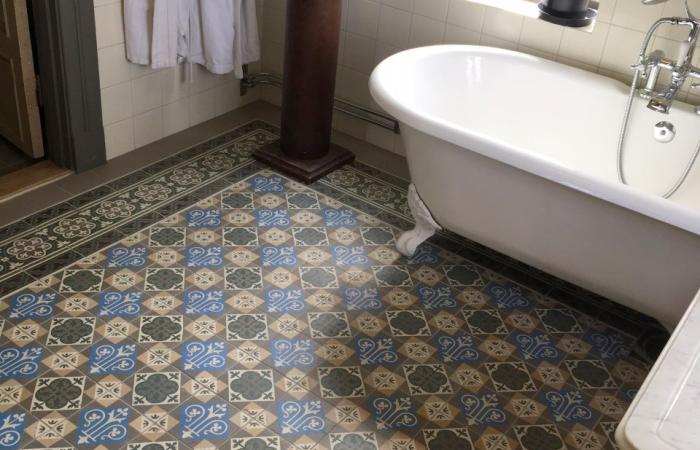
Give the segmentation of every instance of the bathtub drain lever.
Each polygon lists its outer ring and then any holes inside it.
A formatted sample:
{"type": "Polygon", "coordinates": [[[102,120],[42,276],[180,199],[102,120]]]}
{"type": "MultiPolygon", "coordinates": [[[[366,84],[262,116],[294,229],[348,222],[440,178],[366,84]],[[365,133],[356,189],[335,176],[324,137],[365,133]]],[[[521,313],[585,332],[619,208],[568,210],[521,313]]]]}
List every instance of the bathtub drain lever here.
{"type": "Polygon", "coordinates": [[[662,121],[655,124],[653,132],[654,138],[657,141],[663,143],[670,143],[675,137],[676,133],[674,125],[671,123],[666,121],[662,121]]]}

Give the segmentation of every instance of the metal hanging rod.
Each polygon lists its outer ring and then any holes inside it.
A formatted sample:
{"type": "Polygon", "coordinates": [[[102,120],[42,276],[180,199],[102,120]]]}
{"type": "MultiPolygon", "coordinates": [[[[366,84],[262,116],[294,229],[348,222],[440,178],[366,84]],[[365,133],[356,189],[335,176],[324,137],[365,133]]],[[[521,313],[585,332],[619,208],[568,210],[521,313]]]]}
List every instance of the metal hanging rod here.
{"type": "MultiPolygon", "coordinates": [[[[334,106],[335,110],[342,112],[348,115],[375,125],[389,130],[397,134],[400,134],[399,122],[392,117],[365,107],[335,97],[335,102],[334,106]]],[[[268,86],[282,87],[283,83],[282,78],[274,74],[263,72],[255,74],[249,74],[247,66],[244,66],[244,77],[241,81],[240,86],[240,93],[242,97],[247,94],[248,90],[257,86],[270,85],[268,86]]]]}

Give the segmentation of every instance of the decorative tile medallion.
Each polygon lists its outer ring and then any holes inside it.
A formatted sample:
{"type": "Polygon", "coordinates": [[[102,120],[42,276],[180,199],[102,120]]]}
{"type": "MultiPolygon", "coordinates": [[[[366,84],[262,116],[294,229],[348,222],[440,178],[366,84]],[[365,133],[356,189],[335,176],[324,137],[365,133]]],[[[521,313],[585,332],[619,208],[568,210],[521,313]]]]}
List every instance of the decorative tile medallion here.
{"type": "MultiPolygon", "coordinates": [[[[250,152],[277,139],[275,128],[255,122],[18,223],[0,237],[0,403],[0,449],[81,448],[143,450],[215,449],[250,450],[293,450],[592,449],[613,449],[614,430],[650,368],[630,355],[636,337],[613,325],[625,324],[611,315],[620,307],[608,307],[594,319],[559,300],[587,303],[543,274],[527,277],[515,262],[448,233],[439,234],[408,259],[394,249],[399,232],[412,226],[406,199],[406,182],[359,164],[342,168],[307,187],[252,162],[250,152]]],[[[627,310],[625,319],[640,331],[644,319],[627,310]]]]}

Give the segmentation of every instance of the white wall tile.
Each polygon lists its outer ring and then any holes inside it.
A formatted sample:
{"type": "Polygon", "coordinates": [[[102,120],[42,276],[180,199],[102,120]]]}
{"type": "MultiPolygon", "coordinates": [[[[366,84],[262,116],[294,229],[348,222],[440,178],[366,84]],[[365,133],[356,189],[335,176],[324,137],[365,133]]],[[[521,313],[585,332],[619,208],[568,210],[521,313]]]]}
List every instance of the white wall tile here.
{"type": "Polygon", "coordinates": [[[517,14],[494,8],[488,8],[485,14],[483,27],[482,29],[483,33],[504,40],[512,42],[518,42],[520,36],[523,23],[523,17],[517,14]]]}
{"type": "Polygon", "coordinates": [[[135,147],[138,148],[160,139],[164,136],[163,131],[163,115],[161,107],[142,114],[134,116],[134,137],[135,147]]]}
{"type": "Polygon", "coordinates": [[[163,117],[163,135],[166,136],[172,135],[189,127],[189,103],[188,99],[181,99],[168,104],[164,105],[162,109],[163,117]]]}
{"type": "Polygon", "coordinates": [[[130,65],[126,59],[125,54],[125,49],[123,43],[118,45],[102,48],[98,50],[98,65],[100,81],[100,85],[102,88],[125,82],[131,79],[131,72],[130,65]]]}
{"type": "Polygon", "coordinates": [[[596,66],[600,63],[610,26],[604,23],[598,23],[591,33],[573,29],[564,29],[563,35],[559,51],[560,55],[566,58],[574,60],[578,60],[584,63],[596,66]]]}
{"type": "Polygon", "coordinates": [[[630,66],[637,61],[639,49],[644,35],[642,32],[611,25],[601,60],[602,66],[606,69],[615,71],[621,73],[631,72],[630,66]]]}
{"type": "Polygon", "coordinates": [[[162,72],[156,72],[136,79],[131,81],[132,89],[132,94],[133,114],[137,115],[153,109],[162,106],[163,102],[163,81],[162,72]]]}
{"type": "Polygon", "coordinates": [[[520,38],[520,44],[531,48],[552,54],[556,54],[559,49],[563,32],[563,27],[540,20],[525,18],[523,22],[522,30],[520,38]]]}
{"type": "Polygon", "coordinates": [[[411,12],[414,10],[414,6],[416,1],[424,1],[422,0],[382,0],[382,3],[386,5],[409,12],[411,12]]]}
{"type": "Polygon", "coordinates": [[[432,19],[420,15],[414,14],[413,17],[409,42],[409,47],[416,47],[440,44],[443,42],[445,34],[445,22],[432,19]]]}
{"type": "Polygon", "coordinates": [[[131,117],[123,121],[118,122],[105,126],[105,140],[107,152],[107,159],[111,159],[134,150],[135,146],[134,139],[133,118],[131,117]]]}
{"type": "Polygon", "coordinates": [[[622,0],[617,1],[612,17],[611,23],[618,26],[646,32],[653,23],[660,18],[664,9],[664,4],[648,5],[642,4],[642,1],[622,0]]]}
{"type": "Polygon", "coordinates": [[[400,48],[406,48],[408,45],[411,28],[412,15],[409,12],[389,6],[383,5],[380,11],[380,15],[378,35],[378,41],[400,48]]]}
{"type": "Polygon", "coordinates": [[[448,23],[460,26],[474,31],[481,32],[483,27],[484,17],[487,9],[484,5],[462,0],[450,0],[447,21],[448,23]]]}
{"type": "Polygon", "coordinates": [[[345,48],[343,52],[343,56],[341,60],[345,66],[360,72],[369,73],[374,67],[375,63],[376,45],[377,41],[367,37],[347,32],[346,37],[345,48]]]}
{"type": "Polygon", "coordinates": [[[446,27],[445,37],[444,42],[450,44],[457,44],[478,45],[480,41],[480,33],[455,25],[447,24],[446,27]]]}
{"type": "Polygon", "coordinates": [[[121,121],[133,116],[131,82],[124,83],[108,87],[101,90],[102,107],[103,123],[106,125],[121,121]]]}
{"type": "Polygon", "coordinates": [[[124,34],[122,14],[122,4],[119,2],[99,6],[95,8],[96,37],[98,49],[118,44],[124,42],[124,34]]]}
{"type": "Polygon", "coordinates": [[[347,20],[347,31],[366,36],[372,38],[376,38],[378,29],[380,5],[376,2],[368,0],[349,0],[347,20]]]}
{"type": "Polygon", "coordinates": [[[414,8],[414,13],[421,15],[443,22],[445,22],[447,16],[449,4],[449,0],[421,0],[416,2],[414,8]]]}

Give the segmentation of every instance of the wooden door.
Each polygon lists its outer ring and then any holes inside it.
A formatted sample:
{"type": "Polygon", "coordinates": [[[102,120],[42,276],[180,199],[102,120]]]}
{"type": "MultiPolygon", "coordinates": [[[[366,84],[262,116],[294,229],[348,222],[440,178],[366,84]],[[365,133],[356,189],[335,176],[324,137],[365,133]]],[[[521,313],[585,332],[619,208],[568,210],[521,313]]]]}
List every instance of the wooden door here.
{"type": "Polygon", "coordinates": [[[0,0],[0,134],[34,159],[44,155],[35,75],[31,44],[26,0],[0,0]]]}

